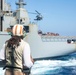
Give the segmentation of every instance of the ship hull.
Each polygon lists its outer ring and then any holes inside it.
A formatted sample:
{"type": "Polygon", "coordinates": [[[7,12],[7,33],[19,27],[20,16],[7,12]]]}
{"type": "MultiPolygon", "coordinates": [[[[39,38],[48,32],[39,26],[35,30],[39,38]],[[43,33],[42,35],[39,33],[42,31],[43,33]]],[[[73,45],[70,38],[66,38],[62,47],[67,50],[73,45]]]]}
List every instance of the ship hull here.
{"type": "MultiPolygon", "coordinates": [[[[41,37],[40,38],[36,38],[37,36],[36,37],[29,36],[29,37],[32,37],[32,38],[28,38],[28,40],[25,41],[28,41],[29,44],[30,44],[30,47],[31,47],[31,52],[34,59],[39,59],[42,58],[45,59],[45,58],[57,57],[57,56],[63,56],[63,55],[66,55],[70,53],[75,52],[76,51],[76,44],[75,43],[68,43],[67,41],[42,41],[41,37]]],[[[28,37],[28,36],[27,36],[28,37]]],[[[27,38],[26,39],[27,39],[27,38]]]]}
{"type": "MultiPolygon", "coordinates": [[[[28,42],[30,46],[31,50],[31,53],[34,59],[39,59],[44,58],[42,59],[47,58],[49,58],[59,56],[65,55],[76,51],[76,44],[74,43],[69,43],[66,41],[62,41],[61,39],[61,41],[57,39],[56,42],[54,37],[53,40],[54,41],[47,41],[45,37],[45,41],[44,42],[42,37],[41,39],[41,36],[35,33],[34,34],[30,33],[28,34],[27,35],[24,39],[24,41],[28,42]]],[[[2,46],[5,42],[7,40],[12,37],[7,33],[1,33],[0,36],[0,50],[2,46]]]]}
{"type": "MultiPolygon", "coordinates": [[[[43,41],[43,39],[41,39],[41,36],[37,34],[35,35],[34,35],[30,33],[23,39],[29,43],[31,49],[31,53],[34,59],[42,59],[54,57],[61,56],[71,53],[76,51],[76,44],[74,43],[68,43],[65,41],[43,41]]],[[[7,34],[5,33],[1,33],[0,36],[0,50],[2,46],[5,42],[7,40],[11,37],[7,32],[7,34]],[[5,37],[6,35],[6,39],[5,37]]]]}
{"type": "Polygon", "coordinates": [[[56,36],[52,36],[44,35],[40,34],[42,35],[38,34],[38,28],[36,24],[30,24],[29,27],[29,32],[25,38],[24,40],[28,42],[30,44],[31,50],[32,55],[34,59],[44,58],[42,59],[46,58],[55,57],[59,56],[66,55],[68,54],[76,51],[76,42],[72,42],[68,43],[67,40],[69,39],[73,40],[71,39],[76,39],[76,37],[72,37],[66,36],[68,37],[56,36]]]}

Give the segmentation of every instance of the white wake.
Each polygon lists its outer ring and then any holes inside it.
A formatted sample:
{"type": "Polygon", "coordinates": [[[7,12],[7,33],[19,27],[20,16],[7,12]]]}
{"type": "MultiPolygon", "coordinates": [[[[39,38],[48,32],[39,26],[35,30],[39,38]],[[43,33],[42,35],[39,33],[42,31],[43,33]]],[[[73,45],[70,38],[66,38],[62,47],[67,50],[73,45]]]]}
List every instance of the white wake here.
{"type": "Polygon", "coordinates": [[[36,61],[31,69],[31,73],[32,75],[37,74],[44,73],[46,71],[50,70],[50,71],[59,69],[60,67],[65,66],[76,66],[76,59],[72,59],[67,61],[59,60],[44,60],[36,61]]]}

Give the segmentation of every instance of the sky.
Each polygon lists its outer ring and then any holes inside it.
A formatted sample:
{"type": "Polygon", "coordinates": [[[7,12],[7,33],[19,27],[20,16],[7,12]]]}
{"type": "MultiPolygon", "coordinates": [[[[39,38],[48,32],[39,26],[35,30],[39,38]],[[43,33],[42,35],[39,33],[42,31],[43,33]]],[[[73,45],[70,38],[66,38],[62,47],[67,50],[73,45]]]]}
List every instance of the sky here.
{"type": "MultiPolygon", "coordinates": [[[[27,5],[24,7],[28,12],[37,13],[34,11],[37,10],[40,14],[41,12],[42,17],[43,15],[43,20],[42,20],[38,22],[37,22],[39,30],[42,30],[43,33],[51,32],[55,33],[59,33],[59,35],[64,36],[76,36],[76,0],[24,0],[24,3],[25,1],[27,5]]],[[[18,0],[11,0],[13,1],[9,0],[5,0],[9,3],[10,3],[11,6],[13,11],[15,11],[17,7],[15,4],[15,2],[18,2],[18,0]]],[[[31,22],[35,22],[34,20],[37,14],[31,14],[29,13],[29,15],[31,22]]]]}

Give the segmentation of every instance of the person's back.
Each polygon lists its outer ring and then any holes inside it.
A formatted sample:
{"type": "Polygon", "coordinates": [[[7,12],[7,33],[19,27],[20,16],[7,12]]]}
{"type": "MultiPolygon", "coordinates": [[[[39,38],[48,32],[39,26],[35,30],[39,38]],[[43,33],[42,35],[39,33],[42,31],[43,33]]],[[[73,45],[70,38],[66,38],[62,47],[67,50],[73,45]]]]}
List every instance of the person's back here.
{"type": "Polygon", "coordinates": [[[32,60],[31,62],[31,58],[30,55],[31,57],[30,52],[30,47],[28,43],[22,40],[23,38],[23,26],[19,25],[15,25],[13,28],[13,35],[10,39],[6,41],[5,45],[2,50],[4,50],[4,57],[6,61],[5,68],[4,66],[5,70],[6,68],[5,75],[23,75],[22,70],[23,70],[23,66],[25,66],[29,68],[31,68],[33,64],[32,60]]]}
{"type": "Polygon", "coordinates": [[[6,47],[5,50],[6,52],[5,53],[6,57],[5,55],[6,59],[6,66],[12,67],[16,67],[17,68],[15,69],[20,68],[22,69],[23,67],[22,62],[23,64],[22,60],[23,62],[22,56],[23,58],[23,52],[25,45],[27,46],[25,42],[22,40],[20,41],[22,42],[20,42],[18,47],[10,48],[12,47],[9,48],[6,43],[6,47]]]}

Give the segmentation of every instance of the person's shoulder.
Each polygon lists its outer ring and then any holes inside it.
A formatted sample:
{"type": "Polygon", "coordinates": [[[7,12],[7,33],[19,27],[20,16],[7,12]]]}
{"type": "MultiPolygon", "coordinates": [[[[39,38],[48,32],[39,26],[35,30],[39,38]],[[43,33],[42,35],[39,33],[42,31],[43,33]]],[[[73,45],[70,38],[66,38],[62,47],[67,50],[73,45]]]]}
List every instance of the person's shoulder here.
{"type": "Polygon", "coordinates": [[[25,45],[29,46],[29,43],[23,40],[21,40],[25,45]]]}

